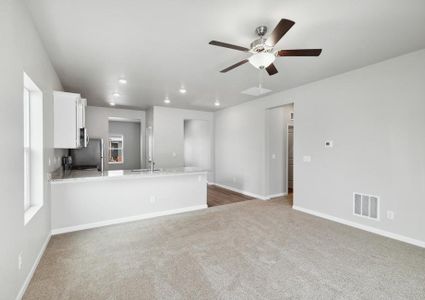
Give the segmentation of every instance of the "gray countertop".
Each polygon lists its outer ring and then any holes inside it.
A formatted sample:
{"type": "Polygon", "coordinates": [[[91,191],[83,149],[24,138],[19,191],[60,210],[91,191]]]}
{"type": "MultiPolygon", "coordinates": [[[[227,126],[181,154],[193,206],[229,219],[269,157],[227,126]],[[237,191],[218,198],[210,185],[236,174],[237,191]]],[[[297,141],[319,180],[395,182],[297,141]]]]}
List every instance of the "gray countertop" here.
{"type": "Polygon", "coordinates": [[[103,180],[116,179],[146,178],[157,177],[175,176],[199,174],[206,174],[207,170],[191,167],[186,167],[182,168],[159,169],[153,172],[146,170],[114,170],[101,172],[95,169],[85,170],[71,170],[63,171],[61,168],[53,173],[50,180],[51,184],[75,182],[82,182],[103,180]]]}

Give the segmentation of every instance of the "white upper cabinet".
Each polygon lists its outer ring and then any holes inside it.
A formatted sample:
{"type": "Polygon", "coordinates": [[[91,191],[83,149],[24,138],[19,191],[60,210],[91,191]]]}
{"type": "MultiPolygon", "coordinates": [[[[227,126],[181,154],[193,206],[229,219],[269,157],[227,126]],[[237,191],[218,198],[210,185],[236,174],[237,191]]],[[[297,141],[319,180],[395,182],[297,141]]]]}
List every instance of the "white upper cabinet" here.
{"type": "Polygon", "coordinates": [[[54,97],[54,148],[67,149],[75,149],[83,147],[84,139],[83,134],[85,126],[85,112],[87,104],[86,99],[81,99],[80,94],[64,92],[54,91],[53,95],[54,97]]]}

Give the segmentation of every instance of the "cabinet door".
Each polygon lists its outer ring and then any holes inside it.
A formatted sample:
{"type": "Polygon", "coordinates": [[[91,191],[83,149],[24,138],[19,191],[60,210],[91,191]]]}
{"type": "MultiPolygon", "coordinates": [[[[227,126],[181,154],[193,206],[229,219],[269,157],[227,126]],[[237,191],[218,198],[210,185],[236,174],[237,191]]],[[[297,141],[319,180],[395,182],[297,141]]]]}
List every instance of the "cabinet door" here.
{"type": "Polygon", "coordinates": [[[77,124],[78,128],[85,128],[85,113],[87,104],[87,100],[85,99],[81,99],[78,101],[77,114],[77,124]]]}
{"type": "Polygon", "coordinates": [[[79,147],[79,136],[80,134],[77,122],[77,113],[78,103],[80,99],[80,95],[78,94],[61,92],[54,92],[54,148],[67,149],[75,149],[79,147]]]}

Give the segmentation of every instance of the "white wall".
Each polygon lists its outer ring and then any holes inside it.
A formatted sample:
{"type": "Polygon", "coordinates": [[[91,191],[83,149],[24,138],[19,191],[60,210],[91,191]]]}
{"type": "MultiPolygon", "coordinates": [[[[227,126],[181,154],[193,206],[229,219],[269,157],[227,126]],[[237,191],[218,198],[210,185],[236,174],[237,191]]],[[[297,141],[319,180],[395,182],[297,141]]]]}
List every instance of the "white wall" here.
{"type": "Polygon", "coordinates": [[[212,142],[211,129],[212,125],[208,121],[202,120],[184,120],[184,161],[185,167],[195,167],[207,170],[211,170],[211,146],[212,142]]]}
{"type": "MultiPolygon", "coordinates": [[[[108,161],[108,157],[107,157],[109,149],[108,147],[109,127],[109,122],[111,119],[115,120],[119,120],[120,118],[124,120],[131,120],[136,121],[141,123],[141,141],[145,142],[144,141],[144,136],[146,120],[145,117],[145,111],[135,110],[131,110],[112,108],[98,107],[92,106],[88,106],[86,110],[86,125],[88,132],[89,136],[95,138],[103,138],[104,142],[105,170],[109,169],[108,161]]],[[[143,168],[145,165],[145,146],[143,145],[141,146],[142,152],[141,154],[142,160],[141,164],[143,168]]]]}
{"type": "Polygon", "coordinates": [[[62,151],[53,151],[53,113],[52,90],[61,90],[62,87],[39,38],[27,9],[22,0],[7,0],[0,2],[0,35],[1,39],[0,54],[0,79],[1,95],[0,126],[4,129],[0,149],[0,155],[3,159],[0,179],[0,299],[15,299],[19,293],[50,233],[50,193],[46,174],[44,180],[45,195],[44,205],[25,227],[24,225],[23,194],[23,177],[23,74],[24,70],[43,92],[44,112],[44,169],[47,174],[60,164],[48,166],[49,157],[54,162],[54,157],[61,157],[62,151]],[[18,254],[23,252],[23,262],[22,269],[18,271],[18,254]]]}
{"type": "Polygon", "coordinates": [[[255,194],[266,195],[267,189],[265,161],[266,149],[266,109],[294,102],[295,118],[295,135],[294,139],[295,159],[295,205],[357,223],[415,239],[425,242],[425,220],[422,215],[425,210],[425,83],[425,49],[373,65],[226,109],[217,112],[215,118],[215,170],[216,182],[232,186],[255,194]],[[352,195],[353,191],[381,195],[380,222],[352,216],[352,195]],[[324,149],[325,139],[334,139],[334,149],[324,149]],[[394,210],[395,220],[388,220],[385,216],[387,210],[394,210]],[[311,163],[303,163],[303,155],[311,155],[311,163]]]}
{"type": "Polygon", "coordinates": [[[125,176],[115,176],[85,180],[69,181],[60,181],[52,183],[52,229],[54,233],[71,231],[131,221],[163,215],[198,209],[207,208],[207,189],[205,172],[193,173],[177,173],[173,175],[157,173],[153,175],[147,174],[133,174],[125,176]],[[72,202],[72,210],[68,204],[72,202]],[[101,206],[102,212],[98,213],[101,206]]]}
{"type": "Polygon", "coordinates": [[[268,195],[275,196],[287,193],[288,186],[287,169],[287,126],[294,123],[290,119],[290,115],[293,111],[293,104],[289,105],[281,106],[269,109],[266,112],[266,120],[267,124],[266,141],[267,156],[266,160],[268,165],[268,185],[268,195]]]}
{"type": "MultiPolygon", "coordinates": [[[[153,110],[154,152],[154,160],[158,168],[167,168],[184,167],[184,120],[204,120],[210,122],[210,136],[213,137],[214,123],[214,114],[211,112],[197,111],[155,106],[153,110]]],[[[209,182],[213,180],[213,170],[210,170],[208,177],[209,182]]],[[[213,165],[213,155],[211,150],[211,161],[213,165]]],[[[213,142],[211,142],[211,147],[213,147],[213,142]]]]}

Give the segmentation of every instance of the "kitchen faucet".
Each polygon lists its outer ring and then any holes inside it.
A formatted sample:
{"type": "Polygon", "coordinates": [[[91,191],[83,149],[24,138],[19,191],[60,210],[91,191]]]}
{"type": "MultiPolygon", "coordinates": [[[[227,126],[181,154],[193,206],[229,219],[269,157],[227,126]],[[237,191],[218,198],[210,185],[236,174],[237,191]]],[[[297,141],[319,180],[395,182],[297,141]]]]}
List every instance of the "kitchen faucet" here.
{"type": "Polygon", "coordinates": [[[155,162],[153,160],[149,160],[150,166],[150,171],[153,172],[154,172],[155,168],[155,162]]]}

